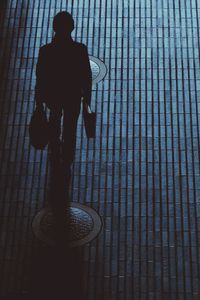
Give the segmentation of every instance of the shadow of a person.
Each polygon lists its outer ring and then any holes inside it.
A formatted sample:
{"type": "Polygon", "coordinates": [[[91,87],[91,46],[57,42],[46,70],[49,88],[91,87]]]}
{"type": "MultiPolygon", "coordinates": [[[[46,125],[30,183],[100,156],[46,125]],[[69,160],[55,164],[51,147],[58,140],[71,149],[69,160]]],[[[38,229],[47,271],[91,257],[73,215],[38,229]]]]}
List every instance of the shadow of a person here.
{"type": "Polygon", "coordinates": [[[70,229],[69,224],[70,220],[69,209],[68,183],[66,183],[65,169],[62,163],[53,161],[51,164],[51,188],[52,206],[54,218],[53,226],[54,231],[53,233],[55,241],[55,247],[39,246],[37,250],[32,258],[32,263],[30,273],[30,279],[29,298],[30,300],[37,299],[50,299],[48,300],[61,299],[82,300],[86,299],[86,294],[85,277],[83,257],[83,248],[70,248],[70,229]]]}
{"type": "Polygon", "coordinates": [[[76,42],[72,39],[71,34],[74,28],[74,20],[68,12],[64,11],[59,13],[54,17],[53,24],[55,35],[51,43],[45,45],[40,48],[38,60],[36,68],[36,80],[35,95],[36,105],[41,106],[44,102],[50,110],[49,127],[50,125],[50,147],[53,163],[59,160],[60,146],[62,147],[62,157],[66,172],[66,176],[70,176],[70,167],[74,158],[76,139],[77,122],[80,111],[81,100],[83,100],[83,106],[90,106],[91,100],[92,75],[87,48],[84,44],[76,42]],[[60,143],[61,125],[61,117],[63,113],[63,118],[62,143],[60,143]]]}
{"type": "MultiPolygon", "coordinates": [[[[68,196],[71,174],[71,164],[73,163],[75,150],[77,122],[80,113],[81,99],[86,107],[90,105],[91,99],[92,76],[87,49],[84,44],[73,41],[71,34],[74,28],[74,21],[72,17],[68,12],[64,11],[59,13],[54,17],[53,24],[55,35],[51,43],[45,45],[40,48],[36,71],[36,81],[35,94],[36,104],[39,108],[45,103],[50,110],[49,127],[50,125],[50,140],[49,144],[51,165],[50,200],[55,219],[55,233],[56,246],[53,251],[49,250],[49,255],[40,255],[41,259],[47,261],[47,266],[42,262],[45,268],[51,263],[51,275],[47,281],[47,288],[43,288],[44,292],[50,288],[51,292],[47,295],[53,295],[60,287],[59,295],[62,295],[61,291],[73,299],[79,299],[77,294],[77,298],[73,298],[69,293],[73,286],[75,287],[74,293],[78,291],[75,286],[82,281],[80,280],[81,269],[80,256],[76,255],[76,251],[71,251],[69,245],[70,234],[69,233],[69,194],[68,196]],[[63,113],[63,128],[61,128],[61,119],[63,113]],[[59,139],[62,131],[62,140],[59,139]]],[[[81,293],[81,299],[83,299],[83,294],[81,293]]]]}

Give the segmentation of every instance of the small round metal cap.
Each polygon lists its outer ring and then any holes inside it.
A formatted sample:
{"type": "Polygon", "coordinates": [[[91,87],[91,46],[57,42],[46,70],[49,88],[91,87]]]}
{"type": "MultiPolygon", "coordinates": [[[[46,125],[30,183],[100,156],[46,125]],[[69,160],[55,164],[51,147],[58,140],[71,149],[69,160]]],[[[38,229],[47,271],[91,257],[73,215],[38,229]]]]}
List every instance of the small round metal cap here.
{"type": "Polygon", "coordinates": [[[98,58],[93,56],[89,56],[91,69],[92,71],[92,78],[93,84],[97,84],[99,82],[105,77],[107,73],[107,69],[105,64],[99,59],[98,58]]]}
{"type": "MultiPolygon", "coordinates": [[[[84,205],[76,203],[71,203],[69,213],[70,211],[69,225],[70,237],[69,246],[74,247],[81,246],[91,241],[96,238],[100,231],[102,227],[102,223],[101,218],[94,209],[84,205]]],[[[48,207],[41,210],[34,218],[32,225],[33,231],[36,237],[45,243],[51,246],[55,245],[54,229],[53,231],[54,225],[54,219],[52,210],[48,207]]],[[[67,219],[67,212],[66,217],[67,219]]]]}

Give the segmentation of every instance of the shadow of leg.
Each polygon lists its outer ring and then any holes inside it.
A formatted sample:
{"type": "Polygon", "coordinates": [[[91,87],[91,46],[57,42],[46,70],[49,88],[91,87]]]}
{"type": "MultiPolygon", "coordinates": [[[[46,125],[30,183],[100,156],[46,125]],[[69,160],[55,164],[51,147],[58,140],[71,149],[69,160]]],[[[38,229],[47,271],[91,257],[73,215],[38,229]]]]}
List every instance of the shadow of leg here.
{"type": "Polygon", "coordinates": [[[64,166],[56,159],[51,161],[51,205],[54,217],[54,230],[56,245],[52,248],[41,248],[34,259],[32,273],[34,278],[31,281],[31,289],[32,299],[57,299],[84,300],[84,286],[83,284],[84,272],[82,260],[82,250],[77,248],[70,249],[69,244],[70,238],[69,217],[69,198],[68,191],[71,174],[70,173],[70,169],[66,170],[66,166],[64,166]]]}

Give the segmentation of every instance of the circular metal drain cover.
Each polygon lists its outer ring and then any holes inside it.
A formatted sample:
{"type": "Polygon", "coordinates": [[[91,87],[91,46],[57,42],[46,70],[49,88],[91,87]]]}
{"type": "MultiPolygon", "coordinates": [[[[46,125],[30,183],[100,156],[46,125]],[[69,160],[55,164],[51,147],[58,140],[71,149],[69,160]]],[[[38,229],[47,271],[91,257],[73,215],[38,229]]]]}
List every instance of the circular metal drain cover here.
{"type": "MultiPolygon", "coordinates": [[[[87,206],[81,204],[75,203],[71,203],[70,208],[70,220],[69,224],[70,230],[70,246],[74,247],[83,245],[93,240],[99,233],[101,229],[102,225],[101,219],[97,212],[91,208],[87,206]]],[[[32,224],[33,231],[37,238],[41,240],[51,246],[55,245],[55,240],[53,234],[54,219],[52,210],[48,207],[41,210],[35,217],[32,224]]]]}
{"type": "Polygon", "coordinates": [[[104,63],[99,59],[95,57],[91,56],[89,56],[91,69],[92,71],[92,78],[93,84],[95,84],[102,80],[106,75],[107,71],[107,69],[104,63]]]}

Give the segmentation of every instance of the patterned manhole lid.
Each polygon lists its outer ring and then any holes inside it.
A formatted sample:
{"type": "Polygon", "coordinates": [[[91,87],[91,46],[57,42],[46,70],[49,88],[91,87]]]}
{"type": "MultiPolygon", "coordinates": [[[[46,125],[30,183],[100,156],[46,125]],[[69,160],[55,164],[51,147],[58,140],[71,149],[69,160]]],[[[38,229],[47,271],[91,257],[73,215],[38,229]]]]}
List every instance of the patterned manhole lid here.
{"type": "MultiPolygon", "coordinates": [[[[91,208],[77,203],[71,203],[70,208],[70,220],[69,224],[70,232],[70,246],[74,247],[83,245],[93,240],[99,233],[101,229],[102,225],[101,219],[97,212],[91,208]]],[[[55,243],[55,239],[53,235],[53,231],[54,221],[53,214],[52,210],[48,207],[41,210],[35,217],[32,224],[33,231],[37,238],[41,240],[49,245],[53,246],[55,243]]]]}
{"type": "Polygon", "coordinates": [[[102,80],[106,75],[107,71],[107,69],[104,63],[99,59],[95,57],[91,56],[89,56],[91,69],[92,71],[92,76],[93,84],[95,84],[102,80]]]}

